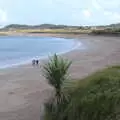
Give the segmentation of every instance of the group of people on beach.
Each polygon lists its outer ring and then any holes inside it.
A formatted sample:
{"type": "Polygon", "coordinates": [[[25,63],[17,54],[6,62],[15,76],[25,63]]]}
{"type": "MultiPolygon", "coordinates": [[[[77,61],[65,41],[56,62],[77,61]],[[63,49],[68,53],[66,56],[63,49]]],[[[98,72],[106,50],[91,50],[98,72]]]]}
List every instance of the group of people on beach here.
{"type": "Polygon", "coordinates": [[[33,58],[32,63],[33,66],[37,65],[38,67],[39,63],[39,60],[37,60],[34,59],[33,58]]]}

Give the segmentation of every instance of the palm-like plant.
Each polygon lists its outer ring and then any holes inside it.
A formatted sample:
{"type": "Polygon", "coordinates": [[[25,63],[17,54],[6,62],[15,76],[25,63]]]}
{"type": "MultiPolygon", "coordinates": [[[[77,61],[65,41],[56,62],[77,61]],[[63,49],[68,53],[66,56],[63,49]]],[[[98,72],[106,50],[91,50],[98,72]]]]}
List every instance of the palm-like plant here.
{"type": "Polygon", "coordinates": [[[52,58],[51,57],[47,64],[44,65],[43,68],[44,77],[47,79],[49,84],[54,87],[55,91],[55,95],[54,99],[57,104],[57,105],[63,102],[63,101],[66,97],[66,95],[64,93],[62,87],[63,89],[63,85],[66,80],[68,80],[68,70],[71,64],[71,62],[62,58],[55,54],[52,58]]]}

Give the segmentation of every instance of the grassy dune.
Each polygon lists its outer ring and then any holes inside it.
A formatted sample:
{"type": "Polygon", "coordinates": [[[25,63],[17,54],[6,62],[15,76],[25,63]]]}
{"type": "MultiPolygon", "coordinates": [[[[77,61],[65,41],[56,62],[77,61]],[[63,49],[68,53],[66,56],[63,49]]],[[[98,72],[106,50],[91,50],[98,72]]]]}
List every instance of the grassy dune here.
{"type": "Polygon", "coordinates": [[[114,67],[110,67],[101,71],[99,71],[90,76],[87,77],[79,81],[77,81],[77,85],[75,82],[76,87],[74,87],[74,90],[70,91],[69,90],[70,97],[69,102],[65,102],[64,104],[54,106],[54,109],[52,109],[52,105],[51,104],[51,109],[49,108],[46,109],[45,120],[89,120],[119,120],[120,118],[120,66],[112,66],[114,67]]]}

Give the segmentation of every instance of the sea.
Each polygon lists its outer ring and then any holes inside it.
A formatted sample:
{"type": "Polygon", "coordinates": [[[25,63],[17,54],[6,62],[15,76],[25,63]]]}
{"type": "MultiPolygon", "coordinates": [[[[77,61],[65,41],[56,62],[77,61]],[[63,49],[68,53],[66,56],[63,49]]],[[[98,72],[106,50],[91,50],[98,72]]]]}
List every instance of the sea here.
{"type": "Polygon", "coordinates": [[[79,47],[80,49],[80,46],[82,50],[82,43],[79,41],[72,39],[59,38],[53,37],[42,37],[24,36],[0,36],[0,68],[6,68],[16,66],[23,64],[31,63],[32,59],[43,59],[49,57],[47,56],[51,56],[56,53],[59,54],[65,53],[70,51],[79,47]]]}

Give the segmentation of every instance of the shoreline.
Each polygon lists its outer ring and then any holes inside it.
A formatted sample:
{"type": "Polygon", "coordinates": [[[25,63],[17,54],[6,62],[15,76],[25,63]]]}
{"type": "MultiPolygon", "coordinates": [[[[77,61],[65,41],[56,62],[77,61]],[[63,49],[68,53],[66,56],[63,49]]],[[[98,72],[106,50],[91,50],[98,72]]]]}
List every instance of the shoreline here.
{"type": "MultiPolygon", "coordinates": [[[[51,94],[52,89],[42,75],[42,70],[43,69],[35,67],[34,69],[31,65],[24,65],[13,69],[1,70],[0,73],[0,94],[1,98],[0,103],[0,119],[3,120],[33,120],[42,120],[39,116],[43,114],[43,104],[45,101],[51,94]]],[[[72,80],[79,80],[84,77],[89,75],[96,71],[104,68],[110,65],[115,65],[120,64],[120,41],[118,37],[109,37],[99,36],[79,35],[56,35],[56,37],[74,38],[75,39],[82,40],[83,44],[87,45],[89,50],[84,50],[84,51],[77,49],[62,55],[62,57],[66,58],[72,61],[72,65],[69,72],[72,80]]],[[[42,65],[47,61],[43,60],[39,63],[42,65]]]]}
{"type": "MultiPolygon", "coordinates": [[[[4,69],[8,69],[17,68],[21,66],[28,65],[30,65],[31,64],[33,59],[38,59],[39,61],[40,62],[44,60],[48,60],[48,56],[49,56],[49,57],[53,55],[53,54],[50,55],[38,56],[38,55],[25,60],[22,60],[17,63],[8,64],[6,65],[0,66],[0,70],[4,69]]],[[[76,39],[68,38],[61,37],[65,39],[65,40],[69,40],[68,39],[73,41],[74,43],[72,47],[70,48],[72,49],[66,50],[65,50],[61,52],[56,53],[56,54],[61,55],[67,54],[68,53],[77,49],[81,49],[81,50],[85,49],[83,43],[76,39]]],[[[50,37],[53,38],[60,38],[58,37],[50,37]]],[[[33,36],[28,36],[31,37],[35,37],[33,36]]],[[[38,36],[36,37],[40,37],[42,36],[38,36]]]]}

